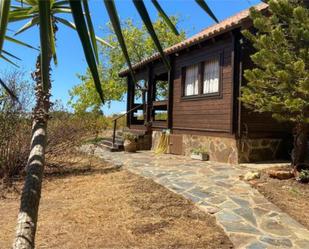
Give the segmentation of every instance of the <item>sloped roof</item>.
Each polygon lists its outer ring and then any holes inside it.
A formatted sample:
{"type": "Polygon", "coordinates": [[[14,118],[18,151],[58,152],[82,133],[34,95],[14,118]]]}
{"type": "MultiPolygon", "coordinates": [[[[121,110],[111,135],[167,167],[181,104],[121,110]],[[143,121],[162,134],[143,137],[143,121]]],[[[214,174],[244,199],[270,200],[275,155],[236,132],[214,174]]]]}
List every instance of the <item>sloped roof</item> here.
{"type": "MultiPolygon", "coordinates": [[[[183,41],[165,49],[164,52],[167,56],[168,55],[178,52],[191,46],[197,44],[210,38],[228,31],[237,27],[241,25],[245,21],[249,19],[250,9],[246,9],[220,22],[205,29],[193,36],[183,41]]],[[[142,61],[133,65],[133,69],[137,69],[142,67],[150,62],[154,61],[160,58],[160,53],[156,53],[151,56],[142,60],[142,61]]],[[[261,3],[254,6],[257,10],[262,11],[267,9],[268,5],[264,3],[261,3]]],[[[124,76],[130,72],[128,68],[119,73],[120,76],[124,76]]]]}

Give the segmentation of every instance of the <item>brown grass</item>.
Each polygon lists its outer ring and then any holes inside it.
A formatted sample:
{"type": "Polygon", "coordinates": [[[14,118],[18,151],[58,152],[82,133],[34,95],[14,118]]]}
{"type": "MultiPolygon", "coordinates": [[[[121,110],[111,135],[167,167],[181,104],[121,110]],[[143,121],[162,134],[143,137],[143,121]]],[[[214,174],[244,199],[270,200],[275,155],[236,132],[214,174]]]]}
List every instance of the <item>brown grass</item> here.
{"type": "MultiPolygon", "coordinates": [[[[122,248],[189,248],[211,248],[215,249],[226,248],[232,248],[232,244],[220,228],[215,224],[215,220],[198,209],[190,202],[166,189],[150,180],[135,175],[125,170],[115,168],[97,159],[93,159],[90,166],[89,158],[80,155],[73,158],[67,158],[61,162],[54,160],[49,162],[44,181],[36,243],[38,248],[61,248],[65,249],[88,248],[111,248],[115,249],[122,248]]],[[[10,248],[14,233],[14,229],[19,202],[17,193],[8,195],[6,199],[0,200],[0,248],[10,248]]]]}
{"type": "MultiPolygon", "coordinates": [[[[257,180],[250,182],[254,187],[270,201],[280,208],[309,229],[309,214],[308,210],[309,190],[309,184],[302,184],[296,181],[295,179],[281,180],[270,178],[267,173],[267,170],[263,170],[261,173],[261,178],[257,180]]],[[[279,169],[283,169],[286,167],[280,167],[279,169]]],[[[273,169],[278,169],[276,167],[273,169]]]]}

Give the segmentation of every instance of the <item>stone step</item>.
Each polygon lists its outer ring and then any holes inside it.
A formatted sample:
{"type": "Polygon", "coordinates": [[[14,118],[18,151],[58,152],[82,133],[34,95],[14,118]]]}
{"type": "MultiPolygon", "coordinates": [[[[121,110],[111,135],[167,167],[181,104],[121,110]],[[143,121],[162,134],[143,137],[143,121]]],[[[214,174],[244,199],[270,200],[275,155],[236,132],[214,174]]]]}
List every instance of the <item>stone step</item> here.
{"type": "Polygon", "coordinates": [[[116,136],[119,137],[123,137],[123,131],[116,131],[116,136]]]}
{"type": "Polygon", "coordinates": [[[99,145],[102,149],[112,152],[117,152],[122,151],[124,150],[123,146],[115,146],[114,144],[114,148],[112,145],[101,144],[99,145]]]}

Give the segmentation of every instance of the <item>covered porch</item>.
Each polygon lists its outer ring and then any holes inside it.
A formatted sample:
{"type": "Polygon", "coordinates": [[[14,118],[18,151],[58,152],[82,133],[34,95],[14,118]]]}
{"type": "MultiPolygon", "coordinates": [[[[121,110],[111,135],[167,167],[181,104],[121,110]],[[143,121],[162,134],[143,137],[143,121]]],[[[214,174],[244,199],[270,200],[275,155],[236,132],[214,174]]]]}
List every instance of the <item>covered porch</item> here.
{"type": "Polygon", "coordinates": [[[167,69],[160,61],[152,65],[147,65],[147,67],[142,68],[135,73],[135,79],[129,74],[126,75],[127,81],[127,127],[134,130],[144,130],[149,132],[152,130],[172,129],[172,115],[173,93],[173,62],[170,56],[170,69],[167,69]]]}

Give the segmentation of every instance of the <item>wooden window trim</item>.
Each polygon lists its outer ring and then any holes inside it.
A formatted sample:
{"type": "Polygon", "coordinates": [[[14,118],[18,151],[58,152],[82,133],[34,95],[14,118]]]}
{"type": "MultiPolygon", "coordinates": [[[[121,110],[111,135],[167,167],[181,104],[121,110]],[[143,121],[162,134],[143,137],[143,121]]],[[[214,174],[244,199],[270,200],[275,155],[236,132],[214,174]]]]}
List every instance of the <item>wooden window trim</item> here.
{"type": "Polygon", "coordinates": [[[200,94],[196,95],[185,96],[185,87],[186,69],[189,65],[181,68],[181,100],[184,101],[188,101],[206,99],[219,99],[223,97],[223,68],[224,58],[223,51],[216,55],[212,56],[201,62],[197,63],[199,66],[199,74],[198,78],[199,80],[198,84],[199,88],[199,93],[200,94]],[[210,93],[204,94],[203,91],[203,82],[204,74],[205,66],[204,68],[205,62],[206,62],[213,59],[217,59],[218,57],[219,61],[219,91],[214,93],[210,93]]]}

